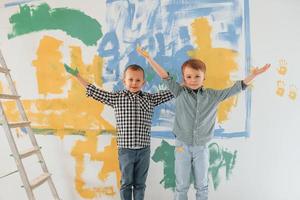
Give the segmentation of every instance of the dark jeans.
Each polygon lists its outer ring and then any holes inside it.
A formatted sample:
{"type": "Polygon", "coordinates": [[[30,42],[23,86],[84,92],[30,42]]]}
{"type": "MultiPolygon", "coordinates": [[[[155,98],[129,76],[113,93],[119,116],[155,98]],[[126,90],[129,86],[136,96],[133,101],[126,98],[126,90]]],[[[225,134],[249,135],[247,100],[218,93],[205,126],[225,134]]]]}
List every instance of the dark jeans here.
{"type": "Polygon", "coordinates": [[[122,200],[132,200],[132,193],[134,200],[143,200],[146,186],[145,184],[149,167],[150,159],[150,147],[139,149],[128,149],[122,148],[118,150],[120,170],[122,175],[121,180],[121,184],[120,195],[122,200]]]}

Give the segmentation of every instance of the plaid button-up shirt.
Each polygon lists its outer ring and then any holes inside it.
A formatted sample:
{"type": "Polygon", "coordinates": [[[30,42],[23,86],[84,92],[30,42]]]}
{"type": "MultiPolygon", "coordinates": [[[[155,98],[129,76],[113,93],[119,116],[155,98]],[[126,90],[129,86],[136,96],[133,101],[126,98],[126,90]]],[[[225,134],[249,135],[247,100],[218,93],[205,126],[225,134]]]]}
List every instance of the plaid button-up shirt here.
{"type": "Polygon", "coordinates": [[[171,92],[167,90],[152,94],[140,91],[140,92],[136,94],[131,92],[127,90],[116,92],[110,92],[102,90],[91,84],[89,84],[86,89],[86,95],[100,102],[110,106],[114,109],[116,119],[117,133],[117,138],[118,148],[130,148],[145,147],[150,146],[150,142],[151,120],[153,112],[154,107],[167,101],[168,101],[174,97],[171,92]]]}

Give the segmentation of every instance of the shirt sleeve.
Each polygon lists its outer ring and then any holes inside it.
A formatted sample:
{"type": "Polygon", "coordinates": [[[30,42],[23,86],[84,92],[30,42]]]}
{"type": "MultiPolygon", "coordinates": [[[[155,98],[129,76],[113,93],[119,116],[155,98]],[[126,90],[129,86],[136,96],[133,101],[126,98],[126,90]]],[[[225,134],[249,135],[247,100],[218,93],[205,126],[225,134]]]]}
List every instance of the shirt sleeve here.
{"type": "Polygon", "coordinates": [[[98,88],[94,85],[93,84],[89,84],[86,88],[86,96],[94,99],[110,106],[114,106],[115,105],[116,97],[117,96],[116,93],[110,92],[105,91],[98,88]]]}
{"type": "Polygon", "coordinates": [[[170,76],[170,75],[168,72],[169,76],[167,78],[163,79],[163,82],[172,93],[175,97],[177,97],[181,91],[182,90],[182,86],[174,80],[174,77],[170,76]]]}
{"type": "Polygon", "coordinates": [[[166,90],[162,91],[161,91],[157,93],[152,94],[151,96],[151,100],[154,106],[157,106],[172,99],[175,96],[170,92],[172,91],[166,90]]]}
{"type": "Polygon", "coordinates": [[[222,90],[216,90],[214,91],[215,93],[215,97],[218,99],[216,100],[220,102],[226,99],[239,93],[246,88],[245,84],[243,84],[243,81],[237,81],[233,86],[222,90]]]}
{"type": "Polygon", "coordinates": [[[242,90],[244,90],[249,86],[243,82],[245,81],[241,81],[242,86],[242,90]]]}

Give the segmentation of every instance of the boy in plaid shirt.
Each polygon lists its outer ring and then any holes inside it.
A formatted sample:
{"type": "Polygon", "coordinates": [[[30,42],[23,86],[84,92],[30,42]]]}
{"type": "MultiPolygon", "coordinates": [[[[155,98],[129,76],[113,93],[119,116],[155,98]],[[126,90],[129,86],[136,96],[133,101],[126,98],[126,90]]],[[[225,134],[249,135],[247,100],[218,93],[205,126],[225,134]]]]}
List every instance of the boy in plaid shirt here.
{"type": "Polygon", "coordinates": [[[145,185],[150,161],[150,142],[151,120],[154,107],[159,105],[173,98],[171,91],[162,91],[152,94],[141,91],[142,88],[145,82],[145,76],[143,68],[138,65],[130,65],[125,69],[123,77],[123,82],[126,89],[122,91],[114,92],[109,92],[98,88],[94,85],[89,83],[80,76],[77,69],[75,70],[66,65],[65,66],[66,71],[75,76],[80,83],[86,88],[86,96],[94,99],[110,106],[114,109],[116,120],[119,163],[122,176],[121,181],[120,195],[122,200],[131,200],[133,195],[134,200],[143,200],[144,198],[145,185]]]}

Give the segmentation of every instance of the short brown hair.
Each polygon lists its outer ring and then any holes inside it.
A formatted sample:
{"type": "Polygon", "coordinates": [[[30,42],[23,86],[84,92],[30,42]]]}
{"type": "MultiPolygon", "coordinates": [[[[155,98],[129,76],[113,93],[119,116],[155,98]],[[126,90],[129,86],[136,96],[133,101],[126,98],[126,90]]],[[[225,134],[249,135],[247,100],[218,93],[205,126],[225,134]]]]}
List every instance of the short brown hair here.
{"type": "Polygon", "coordinates": [[[184,70],[187,67],[189,67],[196,70],[201,70],[204,74],[206,71],[206,66],[204,62],[199,59],[190,59],[186,61],[182,64],[182,75],[184,70]]]}
{"type": "Polygon", "coordinates": [[[141,66],[136,64],[132,64],[132,65],[127,66],[124,71],[123,74],[123,78],[125,78],[125,73],[126,75],[127,70],[130,70],[128,69],[135,71],[139,71],[143,72],[143,77],[145,80],[145,74],[144,70],[141,66]]]}

